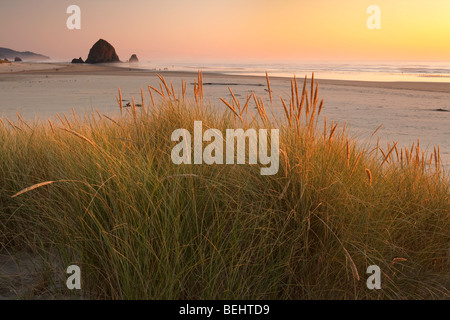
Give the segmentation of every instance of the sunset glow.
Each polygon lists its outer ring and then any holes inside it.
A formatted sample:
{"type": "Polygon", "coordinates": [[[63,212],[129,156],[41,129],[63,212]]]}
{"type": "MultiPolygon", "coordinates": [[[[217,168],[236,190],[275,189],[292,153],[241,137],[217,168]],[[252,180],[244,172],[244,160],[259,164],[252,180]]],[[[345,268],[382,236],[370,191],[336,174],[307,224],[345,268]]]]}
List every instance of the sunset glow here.
{"type": "Polygon", "coordinates": [[[306,60],[448,60],[450,56],[450,43],[448,39],[450,32],[450,2],[446,0],[425,1],[413,0],[388,1],[384,0],[373,1],[349,0],[344,3],[328,0],[309,1],[295,0],[268,1],[252,0],[207,1],[203,0],[183,1],[179,0],[159,1],[138,0],[125,3],[118,3],[110,1],[53,1],[45,0],[39,2],[19,0],[2,4],[1,20],[11,31],[2,35],[2,46],[13,48],[17,50],[31,50],[49,55],[54,59],[66,59],[86,55],[92,43],[101,38],[105,38],[115,46],[121,59],[126,59],[134,52],[144,59],[175,60],[306,60]],[[65,22],[68,17],[66,9],[71,3],[80,6],[82,15],[82,30],[67,30],[65,22]],[[378,5],[381,10],[381,30],[369,30],[365,24],[369,16],[366,11],[369,5],[378,5]]]}

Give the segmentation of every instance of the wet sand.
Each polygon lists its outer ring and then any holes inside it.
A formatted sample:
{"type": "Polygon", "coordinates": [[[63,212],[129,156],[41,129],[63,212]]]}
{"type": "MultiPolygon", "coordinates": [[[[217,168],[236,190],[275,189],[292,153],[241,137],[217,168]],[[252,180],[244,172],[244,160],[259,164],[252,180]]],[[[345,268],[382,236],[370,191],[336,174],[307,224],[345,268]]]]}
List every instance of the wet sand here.
{"type": "MultiPolygon", "coordinates": [[[[158,71],[152,71],[135,68],[127,68],[112,64],[99,64],[95,65],[85,64],[75,64],[35,63],[12,63],[0,65],[0,80],[7,74],[46,75],[89,75],[96,76],[104,75],[113,76],[155,76],[156,74],[169,75],[173,77],[196,76],[196,72],[166,71],[162,70],[158,71]]],[[[404,90],[414,90],[430,92],[435,92],[450,93],[450,83],[442,82],[387,82],[365,81],[341,80],[318,79],[322,85],[334,85],[356,87],[393,89],[404,90]]],[[[219,77],[225,79],[237,79],[249,80],[262,77],[258,76],[232,75],[202,71],[204,73],[216,78],[219,77]]],[[[287,80],[283,77],[274,77],[270,76],[271,80],[287,80]]],[[[305,75],[297,75],[300,81],[305,75]]],[[[308,74],[309,79],[312,76],[308,74]]]]}

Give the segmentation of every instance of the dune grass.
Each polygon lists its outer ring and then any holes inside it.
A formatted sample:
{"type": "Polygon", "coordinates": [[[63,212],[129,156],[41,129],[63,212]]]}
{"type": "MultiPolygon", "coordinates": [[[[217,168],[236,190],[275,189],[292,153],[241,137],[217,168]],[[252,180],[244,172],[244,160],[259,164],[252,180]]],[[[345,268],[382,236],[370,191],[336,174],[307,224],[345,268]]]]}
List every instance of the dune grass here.
{"type": "MultiPolygon", "coordinates": [[[[20,118],[15,122],[4,118],[0,124],[0,249],[30,250],[48,260],[47,280],[56,274],[64,279],[66,266],[77,263],[82,269],[82,297],[97,299],[448,299],[450,290],[450,202],[449,181],[440,165],[439,149],[426,155],[417,143],[408,149],[395,144],[386,149],[362,147],[333,122],[318,130],[317,120],[323,106],[318,97],[317,85],[299,87],[297,79],[292,80],[292,96],[280,101],[284,108],[286,119],[282,121],[271,119],[262,99],[253,94],[240,102],[233,93],[231,100],[223,99],[228,111],[222,113],[203,100],[202,76],[200,72],[192,98],[187,97],[185,81],[179,94],[161,77],[160,88],[149,86],[147,93],[141,92],[142,108],[123,106],[120,90],[117,99],[122,115],[115,120],[100,114],[60,116],[60,123],[27,123],[20,118]],[[202,121],[204,127],[216,128],[223,132],[229,128],[280,128],[280,170],[275,176],[261,176],[259,165],[173,165],[170,155],[175,143],[169,140],[174,129],[185,128],[192,132],[194,121],[202,121]],[[368,290],[366,268],[377,264],[382,270],[382,290],[368,290]],[[53,264],[50,253],[56,254],[61,263],[53,264]],[[249,105],[255,106],[257,113],[250,113],[249,105]]],[[[270,99],[275,101],[267,76],[270,99]]]]}

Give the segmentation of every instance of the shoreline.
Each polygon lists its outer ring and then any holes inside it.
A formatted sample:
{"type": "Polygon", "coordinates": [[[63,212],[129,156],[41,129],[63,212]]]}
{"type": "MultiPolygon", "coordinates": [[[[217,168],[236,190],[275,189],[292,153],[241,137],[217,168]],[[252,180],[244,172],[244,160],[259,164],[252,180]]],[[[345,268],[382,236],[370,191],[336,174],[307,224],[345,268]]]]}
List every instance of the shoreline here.
{"type": "MultiPolygon", "coordinates": [[[[0,66],[0,79],[5,75],[89,75],[93,76],[98,75],[121,76],[155,76],[159,74],[172,77],[181,77],[186,76],[193,77],[197,75],[197,71],[171,71],[163,70],[157,71],[135,68],[119,67],[112,64],[98,64],[44,63],[16,63],[12,62],[11,65],[18,69],[11,71],[5,71],[2,69],[8,69],[6,65],[0,66]],[[47,66],[50,68],[41,68],[47,66]]],[[[340,80],[316,78],[314,79],[321,82],[318,84],[328,85],[386,89],[409,90],[417,91],[450,93],[450,82],[390,81],[375,81],[353,80],[340,80]]],[[[203,74],[214,77],[220,77],[232,79],[236,78],[249,80],[250,79],[265,79],[265,75],[240,75],[206,71],[202,70],[203,74]]],[[[290,81],[290,77],[272,76],[269,73],[270,80],[281,81],[290,81]]],[[[298,82],[303,81],[305,75],[297,75],[298,82]]],[[[312,74],[307,74],[309,83],[311,75],[312,74]]]]}

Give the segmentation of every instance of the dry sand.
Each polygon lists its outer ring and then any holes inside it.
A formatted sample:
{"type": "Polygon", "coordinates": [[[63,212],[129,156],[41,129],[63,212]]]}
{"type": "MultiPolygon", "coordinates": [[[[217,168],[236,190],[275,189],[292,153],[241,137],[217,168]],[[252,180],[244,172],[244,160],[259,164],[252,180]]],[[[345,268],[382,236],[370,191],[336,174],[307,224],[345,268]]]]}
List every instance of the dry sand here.
{"type": "MultiPolygon", "coordinates": [[[[436,110],[450,110],[450,83],[345,81],[317,79],[319,86],[319,98],[323,98],[325,102],[324,113],[330,123],[332,119],[342,124],[347,123],[350,133],[356,136],[363,142],[374,143],[379,135],[382,142],[399,141],[399,145],[410,145],[420,137],[422,147],[432,149],[434,145],[440,145],[443,159],[446,165],[450,165],[450,112],[436,110]],[[374,138],[370,136],[379,125],[384,125],[374,138]]],[[[15,120],[17,111],[24,118],[30,120],[35,118],[44,119],[49,117],[55,119],[57,113],[72,114],[72,106],[78,114],[96,110],[101,113],[114,116],[118,111],[115,95],[119,86],[125,100],[131,101],[132,97],[139,103],[141,87],[144,91],[147,104],[150,100],[146,85],[158,86],[157,72],[120,67],[114,64],[103,65],[13,63],[0,65],[0,116],[15,120]]],[[[283,118],[283,111],[279,96],[290,97],[290,79],[273,77],[270,82],[273,90],[274,104],[270,104],[265,77],[254,76],[230,75],[203,72],[205,100],[210,102],[218,108],[226,108],[219,98],[231,99],[228,87],[230,87],[239,99],[244,100],[252,91],[263,97],[275,116],[283,118]]],[[[158,71],[169,81],[173,81],[176,92],[181,90],[181,78],[188,81],[188,92],[192,92],[193,84],[197,74],[192,72],[158,71]]],[[[305,75],[298,75],[300,83],[305,75]]]]}
{"type": "Polygon", "coordinates": [[[68,298],[62,295],[56,295],[57,292],[68,292],[64,286],[65,271],[61,263],[56,263],[57,259],[53,257],[49,260],[54,264],[50,267],[55,270],[56,274],[59,274],[58,279],[55,275],[49,276],[49,268],[44,262],[43,258],[39,255],[24,251],[16,252],[12,252],[5,249],[0,251],[0,300],[34,299],[33,300],[63,299],[68,298]]]}

